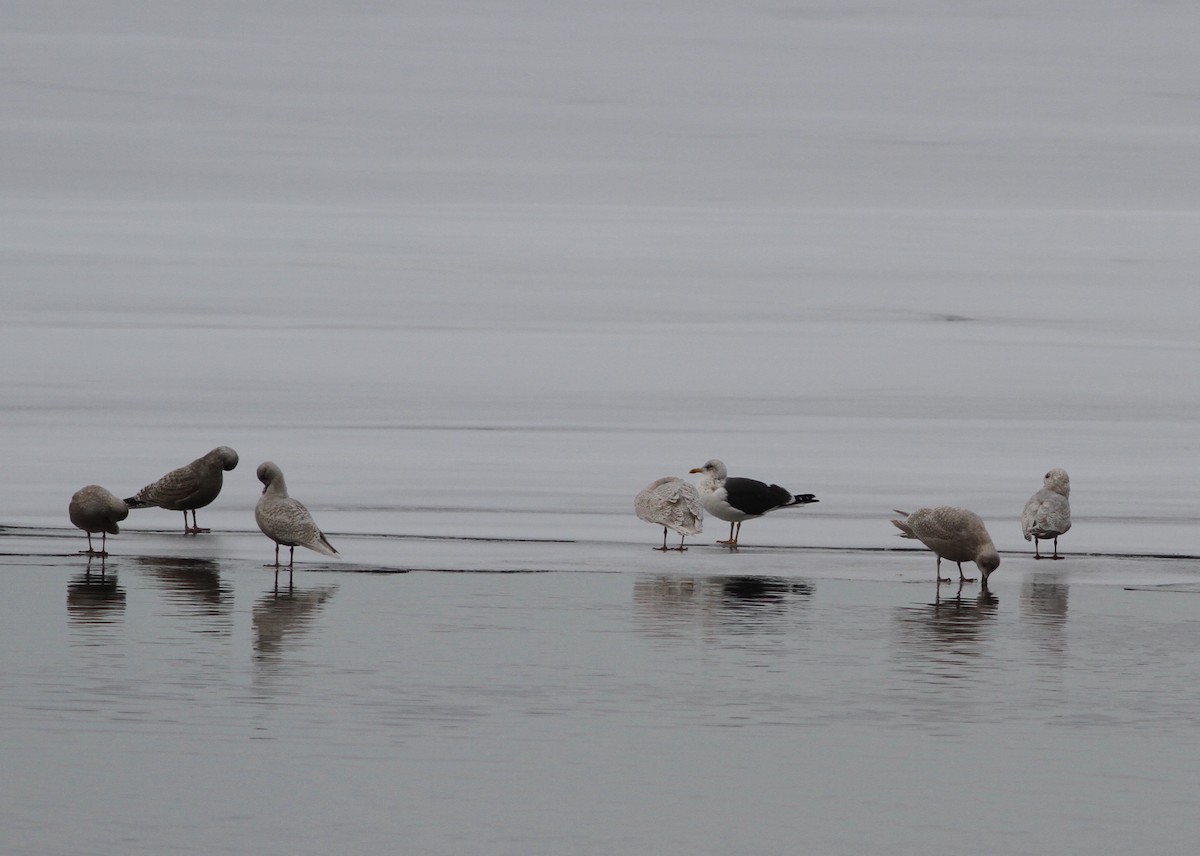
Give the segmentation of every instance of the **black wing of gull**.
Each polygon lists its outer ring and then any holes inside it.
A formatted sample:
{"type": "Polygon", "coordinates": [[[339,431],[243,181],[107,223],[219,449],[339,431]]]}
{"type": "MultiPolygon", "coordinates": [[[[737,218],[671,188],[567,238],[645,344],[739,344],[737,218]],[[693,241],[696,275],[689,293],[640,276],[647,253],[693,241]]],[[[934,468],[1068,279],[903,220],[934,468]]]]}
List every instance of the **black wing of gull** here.
{"type": "Polygon", "coordinates": [[[733,507],[749,515],[762,515],[772,510],[793,505],[800,505],[818,501],[813,494],[794,495],[779,485],[765,483],[754,479],[739,477],[730,477],[725,480],[726,500],[733,507]]]}

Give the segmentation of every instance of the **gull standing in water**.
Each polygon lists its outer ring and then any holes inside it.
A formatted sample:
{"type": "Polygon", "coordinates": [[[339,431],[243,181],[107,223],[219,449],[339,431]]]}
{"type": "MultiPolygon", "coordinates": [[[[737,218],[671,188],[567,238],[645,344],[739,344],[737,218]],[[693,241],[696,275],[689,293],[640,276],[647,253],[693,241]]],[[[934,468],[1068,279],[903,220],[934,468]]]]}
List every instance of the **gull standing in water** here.
{"type": "Polygon", "coordinates": [[[317,526],[307,508],[300,502],[289,496],[282,471],[274,462],[267,461],[259,465],[256,476],[264,485],[264,490],[256,505],[255,518],[260,530],[275,543],[275,557],[276,579],[278,579],[280,545],[289,546],[289,573],[293,567],[295,546],[302,546],[325,555],[333,556],[338,554],[317,526]]]}
{"type": "Polygon", "coordinates": [[[699,534],[702,530],[702,523],[704,511],[698,492],[690,483],[675,477],[664,477],[653,482],[635,496],[634,506],[638,519],[663,526],[663,546],[653,548],[660,551],[674,550],[683,551],[687,549],[683,543],[685,536],[699,534]],[[667,546],[667,529],[673,530],[681,536],[680,545],[674,549],[667,546]]]}
{"type": "Polygon", "coordinates": [[[68,510],[70,522],[87,533],[88,541],[87,554],[103,558],[108,556],[106,549],[106,534],[119,534],[118,523],[128,517],[129,509],[125,502],[102,486],[92,484],[80,489],[71,498],[68,510]],[[99,552],[94,550],[91,539],[92,532],[99,532],[102,536],[102,546],[99,552]]]}
{"type": "Polygon", "coordinates": [[[184,512],[184,534],[195,534],[209,532],[209,528],[199,528],[196,519],[196,509],[207,506],[216,499],[222,488],[224,471],[234,470],[238,463],[238,454],[229,446],[220,446],[188,464],[168,473],[156,481],[146,486],[133,496],[124,500],[129,508],[157,507],[184,512]],[[187,511],[192,511],[192,526],[188,526],[187,511]]]}
{"type": "Polygon", "coordinates": [[[1049,558],[1057,560],[1064,558],[1057,553],[1057,538],[1071,529],[1071,517],[1069,499],[1070,487],[1069,476],[1063,468],[1053,468],[1044,475],[1044,486],[1029,499],[1023,510],[1021,521],[1024,539],[1033,541],[1035,546],[1035,559],[1049,558]],[[1053,539],[1054,553],[1052,557],[1041,557],[1037,541],[1053,539]]]}
{"type": "Polygon", "coordinates": [[[1000,565],[1000,557],[981,518],[970,510],[948,506],[920,508],[910,514],[899,510],[894,512],[905,516],[904,520],[891,521],[901,532],[901,537],[919,540],[937,555],[937,578],[939,583],[952,581],[940,576],[940,564],[943,558],[956,563],[960,574],[960,582],[973,582],[974,578],[966,578],[961,567],[962,561],[974,561],[982,574],[982,580],[985,587],[989,576],[1000,565]]]}
{"type": "Polygon", "coordinates": [[[728,477],[726,467],[722,461],[713,459],[689,472],[703,474],[697,485],[705,510],[717,518],[730,522],[730,538],[716,543],[737,547],[742,521],[759,517],[775,509],[802,505],[819,501],[813,494],[794,495],[784,488],[752,479],[737,477],[728,477]]]}

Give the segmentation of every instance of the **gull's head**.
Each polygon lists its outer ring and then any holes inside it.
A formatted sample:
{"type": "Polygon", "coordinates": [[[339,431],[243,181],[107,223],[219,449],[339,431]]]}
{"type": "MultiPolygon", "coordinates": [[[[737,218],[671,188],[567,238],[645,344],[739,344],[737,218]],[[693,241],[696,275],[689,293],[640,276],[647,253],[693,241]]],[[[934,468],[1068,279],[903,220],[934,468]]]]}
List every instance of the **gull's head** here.
{"type": "Polygon", "coordinates": [[[264,494],[270,489],[272,485],[283,485],[283,475],[281,470],[278,465],[271,461],[266,461],[259,465],[256,472],[257,477],[264,486],[264,494]]]}
{"type": "Polygon", "coordinates": [[[1000,558],[998,553],[994,546],[989,545],[976,556],[975,562],[981,573],[983,583],[986,584],[988,578],[998,567],[1000,563],[1000,558]]]}
{"type": "Polygon", "coordinates": [[[1044,481],[1044,487],[1065,497],[1069,497],[1070,487],[1069,476],[1065,470],[1060,468],[1055,468],[1050,470],[1045,474],[1044,481]]]}
{"type": "Polygon", "coordinates": [[[213,450],[210,454],[216,458],[221,464],[223,470],[228,471],[232,470],[238,465],[239,458],[235,450],[227,446],[220,446],[213,450]]]}
{"type": "Polygon", "coordinates": [[[719,481],[724,481],[727,477],[727,471],[723,462],[717,459],[711,459],[700,467],[691,469],[689,473],[701,473],[708,477],[719,481]]]}

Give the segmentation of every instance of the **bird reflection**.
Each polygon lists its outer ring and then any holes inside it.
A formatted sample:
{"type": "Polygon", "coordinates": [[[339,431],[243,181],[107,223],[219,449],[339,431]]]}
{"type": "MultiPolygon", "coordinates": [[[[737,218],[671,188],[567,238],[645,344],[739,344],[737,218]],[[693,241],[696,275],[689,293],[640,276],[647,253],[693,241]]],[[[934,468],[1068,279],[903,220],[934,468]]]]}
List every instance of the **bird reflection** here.
{"type": "Polygon", "coordinates": [[[219,563],[210,559],[182,557],[154,557],[146,556],[133,559],[157,584],[168,600],[187,609],[190,614],[212,617],[231,615],[233,597],[231,588],[221,583],[219,563]]]}
{"type": "Polygon", "coordinates": [[[1044,658],[1047,665],[1061,666],[1066,661],[1066,624],[1068,605],[1068,585],[1060,578],[1048,575],[1036,575],[1023,581],[1021,591],[1021,619],[1029,621],[1031,628],[1031,636],[1044,658]]]}
{"type": "Polygon", "coordinates": [[[331,585],[305,590],[291,588],[273,591],[261,597],[252,609],[252,620],[255,652],[259,660],[277,660],[288,640],[301,636],[308,628],[323,604],[333,596],[338,586],[331,585]]]}
{"type": "Polygon", "coordinates": [[[119,584],[115,573],[106,573],[102,561],[98,569],[94,571],[89,557],[87,569],[70,580],[67,591],[67,607],[70,620],[82,624],[96,624],[113,622],[123,617],[126,601],[126,593],[119,584]]]}
{"type": "Polygon", "coordinates": [[[986,586],[974,597],[963,597],[960,584],[955,595],[942,598],[940,590],[933,604],[897,608],[894,626],[897,637],[896,653],[946,678],[954,678],[962,674],[955,670],[983,654],[988,630],[998,615],[998,599],[986,586]]]}
{"type": "Polygon", "coordinates": [[[886,697],[889,715],[911,718],[937,730],[962,728],[963,724],[991,714],[996,669],[1003,668],[1004,660],[999,656],[984,656],[992,650],[991,633],[999,615],[998,598],[985,586],[975,597],[963,597],[960,585],[954,596],[936,598],[933,604],[896,608],[892,622],[893,640],[890,650],[897,663],[897,680],[890,682],[886,697]]]}
{"type": "Polygon", "coordinates": [[[633,595],[636,616],[640,619],[643,631],[652,635],[671,636],[681,635],[697,626],[708,632],[716,631],[725,634],[778,632],[785,627],[794,606],[809,601],[814,591],[812,584],[804,580],[759,576],[702,577],[685,576],[651,575],[635,579],[633,595]]]}

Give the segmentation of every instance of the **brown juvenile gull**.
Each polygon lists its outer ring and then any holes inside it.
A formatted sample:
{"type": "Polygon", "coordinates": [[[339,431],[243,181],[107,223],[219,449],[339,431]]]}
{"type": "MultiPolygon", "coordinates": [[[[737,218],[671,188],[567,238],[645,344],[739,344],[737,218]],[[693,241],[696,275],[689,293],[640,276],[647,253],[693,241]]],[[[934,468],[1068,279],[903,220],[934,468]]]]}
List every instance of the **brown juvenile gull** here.
{"type": "Polygon", "coordinates": [[[1000,558],[981,518],[970,510],[948,506],[920,508],[910,514],[899,510],[894,513],[905,515],[905,519],[891,521],[901,532],[901,537],[918,539],[937,555],[937,582],[951,582],[949,578],[940,578],[940,564],[942,559],[957,562],[961,582],[973,582],[975,578],[966,578],[961,567],[962,561],[974,561],[982,573],[982,579],[985,587],[989,576],[1000,565],[1000,558]]]}
{"type": "Polygon", "coordinates": [[[647,522],[663,526],[663,546],[653,548],[662,551],[673,550],[683,551],[687,549],[683,544],[685,536],[698,534],[702,531],[703,509],[698,492],[690,483],[675,477],[665,477],[655,480],[635,496],[634,506],[637,517],[647,522]],[[681,536],[680,545],[675,548],[667,547],[667,529],[673,530],[681,536]]]}
{"type": "Polygon", "coordinates": [[[119,534],[118,523],[128,517],[129,509],[125,502],[102,486],[92,484],[82,488],[71,497],[68,510],[70,522],[87,533],[88,541],[87,554],[106,557],[106,534],[119,534]],[[102,546],[99,552],[94,550],[91,539],[92,532],[99,532],[102,536],[102,546]]]}
{"type": "Polygon", "coordinates": [[[256,476],[264,485],[264,490],[256,505],[255,518],[260,530],[275,543],[275,569],[278,577],[280,545],[288,546],[290,551],[288,569],[293,567],[295,546],[302,546],[323,554],[332,556],[338,554],[317,526],[307,508],[300,502],[289,497],[282,471],[274,462],[267,461],[259,465],[256,476]]]}
{"type": "Polygon", "coordinates": [[[1069,498],[1070,489],[1069,476],[1063,468],[1053,468],[1044,475],[1044,486],[1029,499],[1023,510],[1021,521],[1024,538],[1035,543],[1035,559],[1049,558],[1057,560],[1063,558],[1057,554],[1057,538],[1071,529],[1071,520],[1069,498]],[[1054,551],[1053,557],[1041,557],[1037,541],[1053,539],[1054,551]]]}
{"type": "Polygon", "coordinates": [[[215,500],[222,488],[223,472],[234,469],[238,463],[238,455],[231,447],[220,446],[188,464],[172,471],[142,489],[134,496],[123,500],[131,508],[159,507],[184,513],[184,534],[195,534],[211,531],[206,528],[199,528],[196,519],[196,509],[206,506],[215,500]],[[192,511],[192,527],[188,526],[186,513],[192,511]]]}
{"type": "Polygon", "coordinates": [[[728,540],[716,542],[736,548],[742,521],[759,517],[775,509],[802,505],[819,501],[813,494],[794,495],[786,489],[774,484],[769,485],[753,479],[727,476],[726,466],[719,460],[713,459],[689,472],[703,474],[697,485],[705,510],[717,518],[730,522],[730,536],[728,540]]]}

